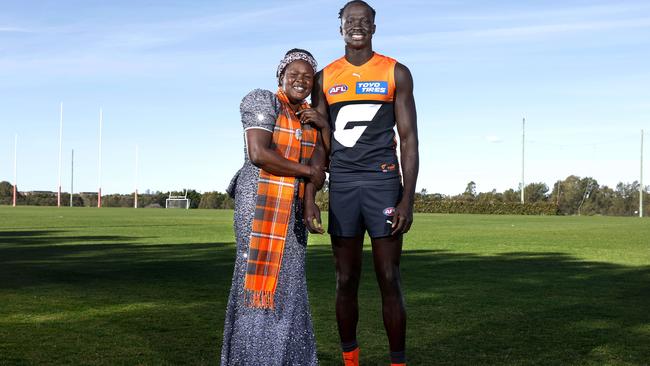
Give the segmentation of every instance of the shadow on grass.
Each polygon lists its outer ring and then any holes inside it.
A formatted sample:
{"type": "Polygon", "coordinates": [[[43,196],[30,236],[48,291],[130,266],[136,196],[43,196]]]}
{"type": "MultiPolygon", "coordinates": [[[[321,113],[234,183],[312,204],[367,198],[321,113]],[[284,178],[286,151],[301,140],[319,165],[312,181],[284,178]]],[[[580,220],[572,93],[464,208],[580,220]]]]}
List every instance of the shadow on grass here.
{"type": "Polygon", "coordinates": [[[117,364],[215,364],[232,270],[234,243],[147,244],[130,242],[130,237],[87,236],[69,237],[49,236],[51,244],[77,242],[82,244],[32,246],[48,240],[47,234],[41,237],[34,233],[23,248],[13,240],[10,248],[0,248],[0,364],[41,364],[45,365],[74,364],[112,365],[117,364]]]}
{"type": "MultiPolygon", "coordinates": [[[[0,249],[11,250],[18,252],[22,252],[31,247],[48,247],[60,244],[74,244],[88,242],[122,242],[136,239],[132,237],[117,235],[60,235],[66,230],[32,230],[28,231],[22,230],[17,231],[4,231],[0,232],[0,249]]],[[[6,257],[11,258],[12,254],[7,254],[6,257]]],[[[138,237],[137,239],[144,239],[143,237],[138,237]]]]}
{"type": "MultiPolygon", "coordinates": [[[[609,364],[650,365],[650,271],[650,267],[629,267],[607,263],[584,261],[566,254],[554,252],[522,252],[488,256],[442,251],[413,250],[404,252],[402,259],[402,277],[408,316],[407,354],[412,365],[602,365],[609,364]]],[[[366,251],[364,258],[364,274],[360,291],[360,306],[359,341],[362,346],[362,364],[373,365],[387,364],[388,352],[381,319],[380,298],[372,269],[372,256],[366,251]]],[[[329,250],[320,248],[309,253],[309,281],[312,298],[321,292],[325,301],[312,302],[315,317],[334,323],[332,262],[329,250]]],[[[316,329],[322,352],[327,352],[321,358],[331,364],[338,362],[337,328],[324,326],[316,329]]]]}
{"type": "Polygon", "coordinates": [[[40,243],[50,245],[52,242],[53,237],[51,235],[63,232],[63,230],[16,230],[12,231],[0,231],[0,248],[26,244],[36,244],[40,243]]]}
{"type": "Polygon", "coordinates": [[[127,242],[133,238],[108,236],[75,236],[73,237],[54,237],[54,243],[84,242],[84,244],[14,247],[4,249],[0,246],[0,289],[7,288],[19,289],[24,287],[75,283],[81,286],[93,286],[96,281],[113,282],[120,286],[128,287],[132,283],[142,284],[164,280],[180,281],[191,280],[193,285],[200,284],[219,283],[221,279],[214,279],[215,270],[221,278],[223,273],[232,272],[234,249],[234,243],[145,244],[127,242]],[[104,242],[115,240],[124,243],[100,243],[90,244],[94,240],[104,242]]]}
{"type": "Polygon", "coordinates": [[[16,231],[0,231],[0,243],[11,242],[11,239],[17,238],[21,238],[37,236],[45,236],[54,233],[62,231],[63,230],[20,230],[16,231]]]}
{"type": "MultiPolygon", "coordinates": [[[[177,245],[131,243],[129,237],[120,237],[112,243],[33,247],[22,249],[0,247],[0,295],[8,296],[0,310],[0,363],[59,364],[217,364],[226,302],[231,279],[234,243],[193,243],[177,245]]],[[[567,364],[596,365],[610,364],[645,365],[650,359],[650,268],[584,261],[562,253],[508,253],[490,256],[432,250],[414,250],[403,253],[402,276],[408,312],[408,356],[412,365],[555,365],[567,364]]],[[[334,278],[331,252],[328,246],[310,246],[307,260],[308,282],[321,363],[325,365],[339,365],[339,350],[333,306],[334,278]]],[[[387,344],[381,321],[380,302],[369,253],[365,253],[360,302],[359,342],[362,346],[362,365],[387,365],[387,344]]]]}

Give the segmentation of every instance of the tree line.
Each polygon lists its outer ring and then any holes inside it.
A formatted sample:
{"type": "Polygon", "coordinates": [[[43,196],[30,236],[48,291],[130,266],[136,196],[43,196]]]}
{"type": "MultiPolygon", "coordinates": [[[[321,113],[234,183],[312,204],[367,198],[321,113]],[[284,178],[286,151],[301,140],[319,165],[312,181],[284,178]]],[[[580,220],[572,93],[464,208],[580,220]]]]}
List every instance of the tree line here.
{"type": "MultiPolygon", "coordinates": [[[[640,182],[619,183],[614,187],[602,186],[594,178],[571,175],[564,179],[556,182],[550,187],[541,182],[527,184],[524,189],[525,204],[520,203],[521,192],[519,188],[498,192],[494,190],[487,192],[476,192],[476,182],[470,181],[462,193],[455,195],[445,195],[438,193],[430,193],[424,188],[415,195],[415,212],[448,213],[515,214],[550,215],[597,215],[630,216],[638,215],[639,192],[640,182]]],[[[202,193],[192,190],[186,190],[187,196],[190,200],[190,208],[209,209],[232,209],[235,203],[227,194],[215,191],[202,193]]],[[[17,205],[52,206],[56,205],[56,195],[51,192],[24,192],[18,194],[17,205]]],[[[159,192],[138,195],[139,207],[157,208],[165,206],[165,201],[169,195],[183,195],[181,191],[174,192],[159,192]]],[[[134,194],[112,194],[102,196],[102,207],[134,207],[134,194]]],[[[93,207],[97,205],[97,195],[92,193],[81,193],[73,195],[73,205],[81,207],[93,207]]],[[[2,181],[0,185],[0,204],[11,204],[13,188],[9,182],[2,181]]],[[[326,187],[317,194],[316,200],[322,210],[328,210],[328,192],[326,187]]],[[[650,195],[646,186],[644,194],[644,211],[650,214],[650,195]]],[[[61,199],[64,205],[69,205],[70,195],[64,192],[61,199]]]]}
{"type": "MultiPolygon", "coordinates": [[[[232,209],[234,206],[234,202],[226,193],[216,192],[217,191],[200,193],[195,190],[190,190],[185,191],[157,192],[146,194],[138,194],[138,207],[145,208],[164,208],[166,199],[171,195],[174,196],[181,196],[186,193],[190,201],[190,208],[194,209],[198,208],[203,209],[232,209]]],[[[57,197],[55,192],[18,192],[16,201],[17,205],[46,206],[57,206],[57,197]]],[[[134,207],[134,194],[110,194],[108,195],[102,195],[102,207],[134,207]]],[[[81,192],[73,195],[73,207],[97,207],[97,193],[81,192]]],[[[0,205],[12,205],[13,186],[8,182],[4,181],[0,183],[0,205]]],[[[70,205],[70,193],[62,193],[61,197],[62,205],[66,206],[70,205]]]]}
{"type": "MultiPolygon", "coordinates": [[[[600,185],[594,178],[571,175],[565,179],[557,181],[551,188],[542,182],[527,184],[524,189],[524,205],[521,204],[521,189],[509,189],[503,192],[492,191],[476,193],[476,183],[472,181],[468,183],[464,192],[458,195],[450,196],[435,193],[430,195],[425,189],[416,194],[415,203],[416,211],[425,212],[456,213],[534,214],[557,215],[596,215],[629,216],[638,215],[640,182],[624,183],[620,182],[613,188],[606,185],[600,185]]],[[[650,196],[647,186],[644,192],[644,212],[650,213],[650,196]]]]}

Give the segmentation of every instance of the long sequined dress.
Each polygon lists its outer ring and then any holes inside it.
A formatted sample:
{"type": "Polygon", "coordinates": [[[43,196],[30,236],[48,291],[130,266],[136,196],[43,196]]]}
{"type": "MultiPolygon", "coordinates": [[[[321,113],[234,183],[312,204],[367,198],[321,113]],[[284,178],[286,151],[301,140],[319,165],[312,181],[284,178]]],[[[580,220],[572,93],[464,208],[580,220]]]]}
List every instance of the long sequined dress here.
{"type": "MultiPolygon", "coordinates": [[[[316,348],[308,299],[305,270],[305,256],[307,240],[307,232],[302,220],[301,201],[295,196],[282,260],[278,283],[275,294],[275,309],[248,308],[244,303],[244,282],[251,231],[257,195],[257,184],[260,170],[252,164],[246,154],[244,165],[229,187],[229,191],[234,190],[235,201],[234,227],[237,244],[236,257],[231,289],[226,312],[221,359],[221,365],[235,366],[253,365],[276,366],[295,365],[308,366],[317,364],[316,348]]],[[[243,100],[240,107],[244,129],[261,128],[272,132],[280,109],[280,102],[272,92],[258,89],[248,94],[243,100]]]]}

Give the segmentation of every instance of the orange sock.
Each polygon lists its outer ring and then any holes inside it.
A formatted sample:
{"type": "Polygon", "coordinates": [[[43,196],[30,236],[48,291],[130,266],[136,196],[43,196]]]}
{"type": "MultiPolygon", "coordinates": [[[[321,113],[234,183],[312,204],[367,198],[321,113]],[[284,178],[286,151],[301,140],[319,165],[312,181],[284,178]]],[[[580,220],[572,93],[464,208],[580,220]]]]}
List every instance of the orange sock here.
{"type": "Polygon", "coordinates": [[[346,366],[359,366],[359,349],[358,347],[353,350],[354,351],[347,352],[343,352],[343,356],[344,364],[346,366]]]}

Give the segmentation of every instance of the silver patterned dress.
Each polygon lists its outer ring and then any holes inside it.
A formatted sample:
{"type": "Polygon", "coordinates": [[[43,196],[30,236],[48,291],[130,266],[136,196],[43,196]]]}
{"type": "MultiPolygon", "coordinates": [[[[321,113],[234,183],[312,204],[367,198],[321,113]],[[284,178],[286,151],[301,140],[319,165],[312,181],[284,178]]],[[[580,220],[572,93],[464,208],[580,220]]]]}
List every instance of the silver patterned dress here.
{"type": "MultiPolygon", "coordinates": [[[[245,163],[231,183],[228,192],[235,197],[234,227],[237,247],[232,284],[227,306],[221,354],[221,366],[235,366],[254,365],[275,366],[294,365],[309,366],[318,364],[307,291],[305,268],[305,256],[307,240],[307,232],[302,220],[301,202],[296,195],[294,199],[274,301],[275,309],[264,309],[247,307],[244,303],[244,282],[250,238],[257,196],[257,184],[260,170],[251,163],[247,153],[245,153],[245,163]]],[[[243,98],[240,108],[245,137],[246,130],[255,128],[273,131],[281,105],[275,94],[270,91],[255,89],[243,98]]]]}

